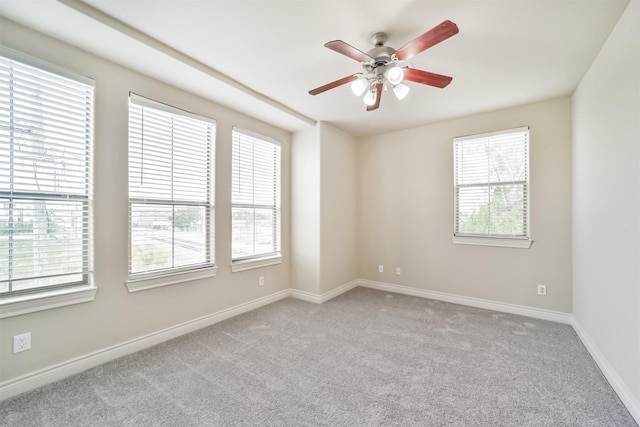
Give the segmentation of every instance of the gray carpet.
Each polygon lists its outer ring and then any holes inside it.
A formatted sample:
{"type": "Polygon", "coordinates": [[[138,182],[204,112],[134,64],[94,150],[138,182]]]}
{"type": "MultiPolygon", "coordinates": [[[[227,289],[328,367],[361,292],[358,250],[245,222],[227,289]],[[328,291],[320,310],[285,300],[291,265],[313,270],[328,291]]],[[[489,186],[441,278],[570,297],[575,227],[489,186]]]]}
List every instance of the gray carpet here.
{"type": "Polygon", "coordinates": [[[0,424],[12,426],[201,426],[234,425],[285,426],[301,425],[342,426],[637,426],[569,326],[534,319],[368,289],[357,288],[320,306],[290,298],[217,324],[0,403],[0,424]]]}

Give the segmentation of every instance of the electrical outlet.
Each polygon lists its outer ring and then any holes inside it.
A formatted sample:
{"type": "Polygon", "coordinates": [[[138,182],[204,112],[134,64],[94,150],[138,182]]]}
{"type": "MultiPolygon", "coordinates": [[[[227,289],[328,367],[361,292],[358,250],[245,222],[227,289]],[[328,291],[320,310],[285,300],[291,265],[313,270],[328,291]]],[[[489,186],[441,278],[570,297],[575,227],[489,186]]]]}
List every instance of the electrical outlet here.
{"type": "Polygon", "coordinates": [[[379,273],[383,273],[384,269],[383,265],[379,265],[378,267],[378,271],[379,273]]]}
{"type": "Polygon", "coordinates": [[[259,286],[264,286],[265,282],[265,280],[264,276],[259,276],[259,286]]]}
{"type": "Polygon", "coordinates": [[[547,292],[546,285],[540,284],[538,284],[537,287],[537,294],[539,295],[546,296],[547,292]]]}
{"type": "Polygon", "coordinates": [[[13,337],[13,353],[17,353],[31,349],[31,333],[27,332],[13,337]]]}
{"type": "Polygon", "coordinates": [[[396,268],[395,272],[397,276],[400,276],[401,274],[401,269],[400,267],[396,267],[396,268]]]}

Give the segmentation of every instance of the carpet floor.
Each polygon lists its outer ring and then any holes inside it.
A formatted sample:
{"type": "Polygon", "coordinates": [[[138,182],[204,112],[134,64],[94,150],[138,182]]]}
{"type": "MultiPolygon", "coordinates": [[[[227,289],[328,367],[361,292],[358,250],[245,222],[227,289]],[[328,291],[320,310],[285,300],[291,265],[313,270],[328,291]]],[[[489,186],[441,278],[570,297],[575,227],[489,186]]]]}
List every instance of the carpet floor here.
{"type": "Polygon", "coordinates": [[[637,426],[570,326],[508,314],[362,288],[356,288],[320,306],[293,299],[283,300],[1,402],[0,424],[8,426],[385,426],[637,426]]]}

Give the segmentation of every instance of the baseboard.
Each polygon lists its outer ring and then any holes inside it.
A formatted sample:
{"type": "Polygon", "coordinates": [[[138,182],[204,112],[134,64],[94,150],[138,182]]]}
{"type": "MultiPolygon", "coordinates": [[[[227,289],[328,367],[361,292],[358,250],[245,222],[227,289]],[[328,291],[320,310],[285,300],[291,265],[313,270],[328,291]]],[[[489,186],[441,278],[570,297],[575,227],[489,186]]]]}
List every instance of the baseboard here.
{"type": "Polygon", "coordinates": [[[596,346],[593,341],[582,327],[578,321],[573,316],[572,325],[578,336],[593,358],[603,374],[637,423],[640,425],[640,402],[622,380],[596,346]]]}
{"type": "Polygon", "coordinates": [[[287,289],[282,291],[222,310],[212,314],[134,339],[76,358],[0,383],[0,401],[47,384],[81,372],[107,362],[161,343],[174,338],[264,306],[291,296],[291,290],[287,289]]]}
{"type": "Polygon", "coordinates": [[[296,289],[291,289],[291,297],[299,299],[308,302],[316,303],[321,304],[330,300],[352,289],[357,286],[358,282],[357,280],[354,280],[338,287],[326,293],[320,295],[309,292],[296,289]]]}
{"type": "Polygon", "coordinates": [[[357,279],[357,285],[359,286],[391,292],[420,297],[458,304],[524,316],[566,324],[571,324],[572,316],[567,313],[558,312],[511,304],[445,293],[425,290],[419,288],[362,279],[357,279]]]}

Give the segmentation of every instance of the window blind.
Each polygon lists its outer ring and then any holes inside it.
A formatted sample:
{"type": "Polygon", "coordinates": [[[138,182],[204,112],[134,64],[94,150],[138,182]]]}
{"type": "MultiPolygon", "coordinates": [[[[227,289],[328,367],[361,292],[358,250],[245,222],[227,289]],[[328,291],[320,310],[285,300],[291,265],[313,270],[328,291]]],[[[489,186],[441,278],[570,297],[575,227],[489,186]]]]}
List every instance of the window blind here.
{"type": "Polygon", "coordinates": [[[232,133],[232,257],[233,261],[280,254],[281,179],[281,147],[279,142],[244,130],[234,129],[232,133]]]}
{"type": "Polygon", "coordinates": [[[129,276],[164,274],[177,271],[213,266],[213,247],[214,201],[213,169],[215,122],[139,96],[131,93],[129,112],[129,276]]]}
{"type": "Polygon", "coordinates": [[[524,239],[528,238],[529,138],[528,127],[514,129],[484,134],[454,138],[454,164],[455,210],[454,235],[459,236],[492,237],[524,239]]]}
{"type": "MultiPolygon", "coordinates": [[[[10,295],[88,283],[91,266],[91,187],[93,127],[93,81],[67,73],[63,76],[41,68],[39,61],[33,60],[37,67],[20,61],[21,55],[4,49],[0,58],[0,294],[10,295]]],[[[42,63],[42,67],[49,68],[49,64],[42,63]]]]}

